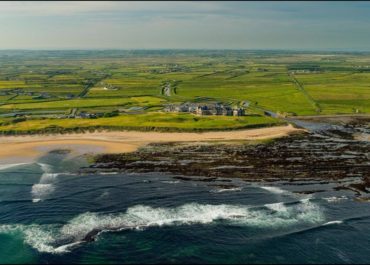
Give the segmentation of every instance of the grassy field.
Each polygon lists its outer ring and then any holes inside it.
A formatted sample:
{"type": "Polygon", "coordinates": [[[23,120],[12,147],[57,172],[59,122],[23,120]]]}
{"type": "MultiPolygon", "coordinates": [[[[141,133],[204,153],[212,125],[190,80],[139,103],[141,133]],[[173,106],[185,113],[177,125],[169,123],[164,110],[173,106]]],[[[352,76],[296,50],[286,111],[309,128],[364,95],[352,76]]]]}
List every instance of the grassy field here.
{"type": "MultiPolygon", "coordinates": [[[[82,111],[106,113],[118,111],[120,115],[111,119],[120,126],[129,121],[130,127],[164,127],[184,129],[205,129],[233,128],[244,125],[234,121],[232,117],[200,117],[198,122],[193,122],[194,115],[163,114],[162,110],[166,104],[172,103],[217,101],[234,105],[249,101],[248,114],[263,114],[263,109],[287,115],[310,115],[370,113],[370,53],[325,53],[258,51],[160,51],[53,51],[0,51],[0,117],[17,116],[35,125],[60,122],[61,126],[108,126],[106,118],[90,119],[53,119],[56,111],[68,113],[73,109],[78,113],[82,111]],[[170,96],[163,92],[166,84],[171,84],[170,96]],[[167,121],[163,123],[154,120],[155,115],[167,121]],[[179,122],[171,123],[172,119],[179,119],[179,122]]],[[[246,117],[248,124],[266,124],[267,116],[246,117]]],[[[23,121],[2,128],[12,130],[23,125],[23,121]]],[[[12,123],[11,118],[6,118],[8,123],[12,123]]]]}
{"type": "Polygon", "coordinates": [[[278,125],[285,123],[277,119],[269,117],[249,116],[235,117],[223,116],[219,117],[213,116],[197,116],[185,113],[180,114],[174,113],[149,113],[136,115],[123,115],[109,118],[91,119],[44,119],[28,120],[10,124],[3,121],[0,125],[0,132],[12,132],[13,134],[22,133],[47,132],[59,132],[78,131],[82,129],[93,128],[146,130],[175,131],[206,131],[213,130],[236,129],[261,127],[278,125]]]}
{"type": "Polygon", "coordinates": [[[113,107],[118,106],[123,106],[129,104],[135,106],[145,106],[158,105],[164,101],[164,100],[160,98],[147,96],[142,97],[129,97],[125,98],[121,97],[116,98],[96,99],[85,98],[77,99],[65,100],[42,102],[19,103],[17,104],[6,104],[0,107],[0,109],[19,110],[45,109],[58,109],[81,108],[87,108],[109,106],[113,107]]]}
{"type": "Polygon", "coordinates": [[[312,97],[321,107],[323,109],[322,114],[328,114],[353,113],[357,110],[362,113],[370,113],[370,73],[359,73],[337,72],[335,73],[330,73],[297,75],[297,79],[301,82],[307,91],[312,97]]]}

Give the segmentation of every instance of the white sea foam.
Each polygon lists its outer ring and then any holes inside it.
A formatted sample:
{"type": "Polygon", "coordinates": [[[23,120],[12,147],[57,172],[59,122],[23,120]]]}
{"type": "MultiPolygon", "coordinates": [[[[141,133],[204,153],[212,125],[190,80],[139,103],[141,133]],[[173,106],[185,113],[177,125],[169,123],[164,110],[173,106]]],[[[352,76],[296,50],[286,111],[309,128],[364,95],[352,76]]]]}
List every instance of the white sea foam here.
{"type": "Polygon", "coordinates": [[[39,167],[40,166],[44,173],[49,173],[53,170],[52,169],[51,165],[43,163],[38,163],[39,167]]]}
{"type": "Polygon", "coordinates": [[[57,177],[58,176],[61,174],[57,173],[43,173],[41,177],[39,183],[43,184],[48,183],[54,182],[57,177]]]}
{"type": "Polygon", "coordinates": [[[38,164],[44,172],[41,177],[39,181],[39,183],[33,185],[31,190],[32,200],[34,203],[41,201],[52,193],[55,189],[54,183],[56,179],[60,174],[61,173],[51,173],[52,169],[50,165],[42,163],[38,163],[38,164]]]}
{"type": "Polygon", "coordinates": [[[277,203],[267,204],[263,205],[267,208],[277,212],[288,212],[288,209],[283,202],[279,202],[277,203]]]}
{"type": "Polygon", "coordinates": [[[60,253],[70,252],[70,249],[83,243],[84,242],[78,241],[74,242],[68,244],[62,245],[58,247],[54,248],[53,249],[51,253],[59,254],[60,253]]]}
{"type": "Polygon", "coordinates": [[[349,198],[345,196],[335,197],[337,196],[333,196],[331,197],[325,197],[321,198],[323,199],[330,203],[334,203],[339,202],[343,200],[347,200],[349,198]]]}
{"type": "Polygon", "coordinates": [[[99,200],[104,199],[110,195],[110,192],[108,191],[104,191],[98,198],[97,196],[97,200],[99,200]]]}
{"type": "Polygon", "coordinates": [[[275,194],[280,194],[289,193],[289,192],[278,187],[264,186],[259,187],[261,188],[275,194]]]}
{"type": "Polygon", "coordinates": [[[160,181],[163,183],[172,184],[176,184],[181,182],[178,180],[173,180],[175,181],[170,180],[168,181],[160,181]]]}
{"type": "Polygon", "coordinates": [[[0,225],[0,233],[5,233],[9,234],[22,233],[24,240],[24,242],[34,248],[40,252],[54,253],[58,253],[57,248],[52,247],[52,244],[55,240],[55,233],[47,226],[43,227],[39,225],[22,225],[16,224],[14,225],[0,225]]]}
{"type": "Polygon", "coordinates": [[[32,195],[32,201],[34,202],[38,202],[42,200],[42,199],[46,197],[50,194],[55,190],[55,188],[53,184],[34,184],[32,187],[31,193],[32,195]]]}
{"type": "Polygon", "coordinates": [[[28,163],[15,163],[13,164],[0,164],[0,170],[4,170],[10,168],[18,166],[30,164],[28,163]]]}
{"type": "Polygon", "coordinates": [[[300,202],[304,204],[304,203],[308,203],[311,199],[312,195],[308,195],[307,197],[300,200],[300,202]]]}
{"type": "Polygon", "coordinates": [[[59,234],[56,225],[24,225],[16,224],[14,225],[0,225],[0,233],[11,234],[15,234],[17,233],[22,235],[24,242],[40,252],[56,254],[64,253],[69,252],[71,248],[83,242],[76,241],[71,243],[65,244],[58,246],[54,246],[58,239],[59,234]]]}
{"type": "Polygon", "coordinates": [[[24,235],[24,242],[36,249],[40,252],[54,253],[58,253],[57,248],[53,247],[52,244],[55,240],[55,235],[52,230],[46,229],[44,229],[40,226],[36,225],[31,225],[33,226],[29,226],[21,227],[21,231],[24,235]]]}
{"type": "Polygon", "coordinates": [[[267,207],[258,208],[247,206],[228,205],[224,204],[218,205],[202,204],[192,203],[173,208],[154,208],[149,206],[139,205],[128,208],[125,213],[101,215],[101,214],[88,212],[81,214],[72,219],[62,227],[41,225],[16,225],[12,226],[6,225],[0,225],[0,233],[13,233],[15,230],[21,232],[24,236],[24,242],[41,252],[46,252],[55,254],[70,251],[71,248],[82,243],[87,235],[92,231],[102,232],[107,231],[119,231],[127,229],[133,229],[142,230],[149,227],[158,226],[156,227],[177,225],[210,224],[216,222],[222,222],[235,225],[248,226],[258,228],[263,228],[276,229],[300,223],[315,223],[324,221],[324,217],[320,207],[312,203],[308,200],[297,204],[287,206],[281,203],[264,205],[267,207]]]}
{"type": "Polygon", "coordinates": [[[340,220],[333,220],[335,221],[330,221],[326,223],[323,224],[323,226],[337,224],[341,224],[344,222],[340,220]]]}
{"type": "Polygon", "coordinates": [[[209,191],[211,192],[216,193],[229,192],[236,191],[240,191],[243,189],[240,187],[237,187],[233,188],[222,188],[209,191]]]}

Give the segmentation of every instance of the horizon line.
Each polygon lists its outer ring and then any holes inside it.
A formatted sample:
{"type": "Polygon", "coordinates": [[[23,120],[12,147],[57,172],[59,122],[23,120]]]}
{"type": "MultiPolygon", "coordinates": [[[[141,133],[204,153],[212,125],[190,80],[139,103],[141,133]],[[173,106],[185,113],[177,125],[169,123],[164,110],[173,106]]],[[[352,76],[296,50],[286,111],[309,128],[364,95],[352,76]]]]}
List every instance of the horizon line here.
{"type": "Polygon", "coordinates": [[[326,52],[370,52],[370,49],[364,49],[342,48],[311,49],[289,48],[230,48],[0,48],[0,51],[159,51],[163,50],[184,51],[291,51],[310,52],[314,51],[315,52],[321,52],[319,51],[326,52]]]}

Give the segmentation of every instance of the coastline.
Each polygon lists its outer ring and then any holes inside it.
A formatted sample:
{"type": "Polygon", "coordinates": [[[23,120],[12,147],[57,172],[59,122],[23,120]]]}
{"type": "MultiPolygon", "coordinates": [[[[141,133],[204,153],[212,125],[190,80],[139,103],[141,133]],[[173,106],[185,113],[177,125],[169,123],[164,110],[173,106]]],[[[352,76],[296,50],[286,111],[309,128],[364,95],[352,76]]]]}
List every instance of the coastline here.
{"type": "Polygon", "coordinates": [[[0,136],[0,164],[10,161],[15,161],[17,157],[22,157],[22,161],[33,161],[47,152],[56,149],[70,149],[80,154],[87,153],[122,153],[133,152],[141,147],[151,143],[180,142],[198,142],[221,141],[244,140],[257,140],[278,138],[299,132],[303,132],[306,130],[296,128],[289,124],[289,125],[264,128],[239,130],[235,131],[221,131],[196,133],[182,132],[177,133],[163,132],[151,132],[129,131],[111,132],[113,131],[75,134],[45,135],[0,136]]]}

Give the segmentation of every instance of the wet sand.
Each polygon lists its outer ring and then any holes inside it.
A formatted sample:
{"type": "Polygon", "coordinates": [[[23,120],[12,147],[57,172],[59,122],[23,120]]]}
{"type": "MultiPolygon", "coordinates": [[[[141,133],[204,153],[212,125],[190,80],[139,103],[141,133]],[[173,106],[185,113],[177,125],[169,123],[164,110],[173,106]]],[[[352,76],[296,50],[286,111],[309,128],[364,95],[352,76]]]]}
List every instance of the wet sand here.
{"type": "Polygon", "coordinates": [[[304,130],[295,128],[291,125],[266,128],[231,131],[203,132],[204,133],[180,133],[148,132],[125,131],[117,132],[99,132],[79,134],[49,135],[8,136],[0,136],[0,164],[11,161],[24,162],[25,160],[29,161],[33,160],[49,151],[57,149],[70,149],[80,154],[85,153],[123,153],[132,152],[150,143],[179,142],[221,141],[236,140],[256,140],[283,137],[293,133],[304,131],[304,130]]]}

